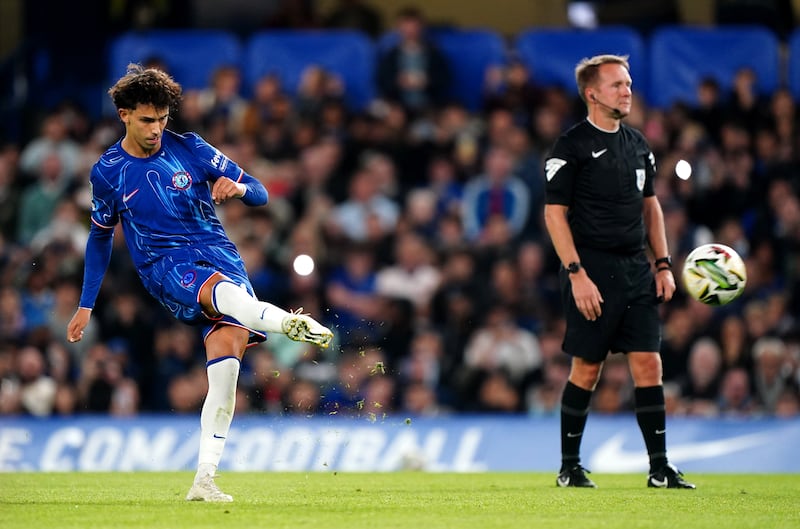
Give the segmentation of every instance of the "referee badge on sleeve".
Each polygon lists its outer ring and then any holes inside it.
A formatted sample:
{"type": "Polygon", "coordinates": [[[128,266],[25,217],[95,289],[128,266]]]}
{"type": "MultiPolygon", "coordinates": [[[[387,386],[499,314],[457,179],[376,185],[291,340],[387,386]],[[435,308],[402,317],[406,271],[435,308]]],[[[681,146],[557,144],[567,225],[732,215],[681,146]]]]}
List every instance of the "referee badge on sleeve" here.
{"type": "Polygon", "coordinates": [[[644,187],[645,179],[646,174],[645,169],[636,169],[636,184],[639,191],[642,191],[644,187]]]}
{"type": "Polygon", "coordinates": [[[557,158],[551,158],[546,161],[545,166],[545,171],[547,180],[550,181],[561,168],[567,163],[565,160],[557,158]]]}

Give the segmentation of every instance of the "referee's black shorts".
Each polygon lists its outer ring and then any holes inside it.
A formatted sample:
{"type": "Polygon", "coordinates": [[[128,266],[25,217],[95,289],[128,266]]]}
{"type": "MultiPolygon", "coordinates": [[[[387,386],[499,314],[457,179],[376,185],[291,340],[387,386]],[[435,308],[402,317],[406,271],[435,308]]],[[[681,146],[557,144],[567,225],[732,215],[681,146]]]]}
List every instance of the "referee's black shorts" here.
{"type": "Polygon", "coordinates": [[[589,321],[579,312],[573,297],[567,271],[562,268],[560,272],[561,291],[566,320],[566,331],[562,347],[567,354],[579,357],[591,362],[602,362],[609,352],[659,352],[661,340],[661,326],[654,278],[649,260],[644,252],[629,257],[594,250],[580,249],[579,253],[582,265],[599,290],[603,299],[601,316],[596,321],[589,321]]]}

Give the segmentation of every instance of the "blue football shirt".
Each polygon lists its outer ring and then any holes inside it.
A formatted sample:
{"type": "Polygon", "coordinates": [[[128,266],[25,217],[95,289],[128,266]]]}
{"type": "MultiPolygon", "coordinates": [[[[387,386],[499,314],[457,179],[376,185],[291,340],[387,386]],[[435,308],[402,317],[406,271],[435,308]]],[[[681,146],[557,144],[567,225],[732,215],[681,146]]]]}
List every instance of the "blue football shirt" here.
{"type": "Polygon", "coordinates": [[[255,206],[267,203],[267,191],[260,182],[246,173],[234,162],[194,133],[178,134],[165,129],[160,150],[148,158],[133,157],[122,149],[121,140],[107,150],[93,167],[90,178],[93,198],[92,227],[87,247],[83,289],[80,307],[93,308],[110,256],[113,227],[121,221],[128,249],[145,288],[158,299],[160,294],[160,280],[164,273],[163,262],[211,263],[216,268],[246,275],[243,262],[235,246],[228,237],[216,213],[211,194],[211,184],[222,175],[246,186],[247,190],[242,200],[247,205],[255,206]]]}

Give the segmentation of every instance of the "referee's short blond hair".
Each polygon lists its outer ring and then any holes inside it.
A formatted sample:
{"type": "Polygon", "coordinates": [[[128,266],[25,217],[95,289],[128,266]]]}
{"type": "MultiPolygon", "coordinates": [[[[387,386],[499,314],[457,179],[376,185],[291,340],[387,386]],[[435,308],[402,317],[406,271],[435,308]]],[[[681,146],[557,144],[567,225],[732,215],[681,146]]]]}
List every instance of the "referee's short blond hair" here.
{"type": "Polygon", "coordinates": [[[591,57],[582,59],[575,67],[575,77],[579,95],[584,102],[586,102],[585,93],[586,88],[595,83],[599,75],[599,67],[605,64],[618,64],[623,66],[626,70],[630,71],[629,60],[629,55],[602,54],[591,57]]]}

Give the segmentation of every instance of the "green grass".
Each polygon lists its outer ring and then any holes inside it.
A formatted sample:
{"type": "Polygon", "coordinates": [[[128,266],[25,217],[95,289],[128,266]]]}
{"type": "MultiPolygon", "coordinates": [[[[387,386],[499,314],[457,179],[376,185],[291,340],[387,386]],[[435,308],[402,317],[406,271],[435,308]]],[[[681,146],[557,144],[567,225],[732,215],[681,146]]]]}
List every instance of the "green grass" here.
{"type": "Polygon", "coordinates": [[[591,475],[601,488],[594,490],[556,489],[553,473],[432,474],[411,472],[358,474],[342,473],[225,473],[216,480],[223,490],[235,496],[233,504],[206,504],[183,501],[192,477],[191,473],[12,473],[0,475],[0,525],[3,529],[90,528],[255,528],[371,529],[508,528],[668,528],[673,529],[800,528],[800,475],[749,475],[693,474],[690,479],[699,485],[697,491],[646,489],[644,475],[591,475]]]}

